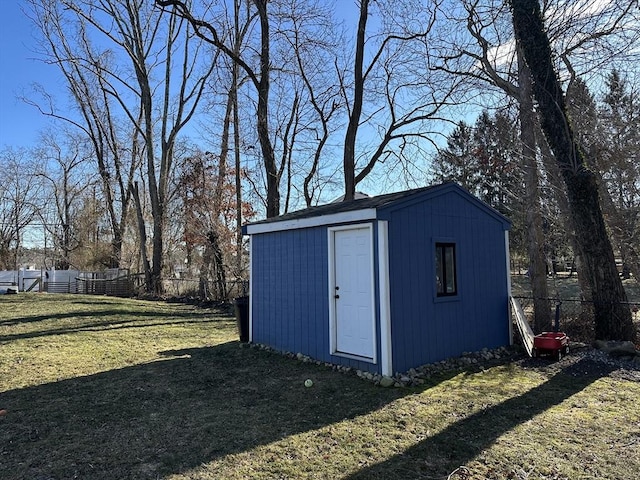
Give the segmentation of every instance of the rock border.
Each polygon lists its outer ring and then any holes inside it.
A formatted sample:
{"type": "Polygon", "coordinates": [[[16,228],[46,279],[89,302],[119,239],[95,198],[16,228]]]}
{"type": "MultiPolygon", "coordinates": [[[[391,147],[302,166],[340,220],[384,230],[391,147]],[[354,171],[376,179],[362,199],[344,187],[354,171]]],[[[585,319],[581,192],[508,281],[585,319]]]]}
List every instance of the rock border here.
{"type": "Polygon", "coordinates": [[[420,366],[392,376],[387,376],[315,359],[302,353],[284,352],[263,344],[251,343],[240,343],[240,348],[254,348],[279,354],[298,361],[323,366],[345,374],[350,374],[384,388],[394,387],[399,388],[413,387],[423,385],[432,378],[440,375],[465,371],[482,371],[488,368],[508,362],[519,363],[522,367],[541,370],[548,374],[555,374],[563,371],[574,376],[606,376],[640,382],[640,353],[631,342],[597,342],[592,346],[577,342],[569,342],[570,353],[558,361],[545,358],[530,358],[520,345],[505,346],[494,349],[485,348],[476,352],[464,352],[461,356],[453,357],[437,362],[420,366]]]}
{"type": "Polygon", "coordinates": [[[423,365],[405,372],[397,373],[392,376],[384,376],[378,373],[374,373],[315,359],[305,354],[282,351],[264,344],[252,343],[240,343],[240,348],[255,348],[277,354],[306,363],[312,363],[316,365],[323,366],[342,373],[351,374],[385,388],[392,387],[400,388],[422,385],[433,376],[449,372],[462,371],[473,369],[481,370],[489,366],[506,360],[519,358],[522,354],[520,347],[500,347],[492,350],[485,348],[477,352],[464,352],[460,357],[452,357],[435,363],[423,365]]]}

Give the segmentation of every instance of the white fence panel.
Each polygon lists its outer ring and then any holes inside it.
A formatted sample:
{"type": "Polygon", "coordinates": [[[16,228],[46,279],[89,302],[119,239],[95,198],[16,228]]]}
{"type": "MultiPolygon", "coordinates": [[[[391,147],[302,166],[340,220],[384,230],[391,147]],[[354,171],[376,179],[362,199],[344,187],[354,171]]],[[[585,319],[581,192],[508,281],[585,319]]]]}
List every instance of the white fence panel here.
{"type": "Polygon", "coordinates": [[[0,271],[0,294],[5,294],[9,288],[16,288],[21,292],[30,292],[51,291],[51,293],[76,293],[77,287],[77,278],[81,272],[74,270],[34,270],[23,269],[16,271],[0,271]]]}

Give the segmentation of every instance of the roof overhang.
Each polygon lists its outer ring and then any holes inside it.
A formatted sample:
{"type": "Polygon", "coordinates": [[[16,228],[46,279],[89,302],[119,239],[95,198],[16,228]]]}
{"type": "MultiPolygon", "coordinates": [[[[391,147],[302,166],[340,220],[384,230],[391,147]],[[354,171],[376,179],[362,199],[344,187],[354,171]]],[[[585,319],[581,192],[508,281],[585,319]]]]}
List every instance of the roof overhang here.
{"type": "Polygon", "coordinates": [[[313,217],[297,219],[293,219],[250,224],[245,226],[246,230],[244,233],[249,235],[275,232],[280,231],[316,227],[321,226],[343,224],[369,220],[373,220],[377,218],[377,210],[374,208],[355,210],[313,217]]]}

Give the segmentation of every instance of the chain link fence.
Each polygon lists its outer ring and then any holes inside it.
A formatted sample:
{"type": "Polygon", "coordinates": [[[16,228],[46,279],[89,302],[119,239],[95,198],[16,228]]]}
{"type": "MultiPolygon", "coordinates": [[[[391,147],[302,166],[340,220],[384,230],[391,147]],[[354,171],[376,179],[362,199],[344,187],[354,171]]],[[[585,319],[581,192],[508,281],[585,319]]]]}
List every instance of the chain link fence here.
{"type": "MultiPolygon", "coordinates": [[[[551,309],[551,317],[557,324],[558,331],[566,333],[572,340],[587,343],[592,343],[595,339],[594,308],[594,302],[577,299],[567,299],[547,298],[551,309]]],[[[531,326],[534,326],[534,298],[525,296],[514,296],[520,304],[531,326]]],[[[627,302],[632,313],[634,322],[640,331],[640,303],[634,302],[627,302]]]]}
{"type": "Polygon", "coordinates": [[[245,296],[249,294],[249,284],[248,280],[240,279],[225,282],[224,288],[220,288],[219,283],[212,280],[204,282],[197,278],[172,278],[163,281],[163,291],[166,296],[178,297],[185,298],[185,297],[194,298],[205,301],[222,302],[229,302],[238,297],[245,296]]]}

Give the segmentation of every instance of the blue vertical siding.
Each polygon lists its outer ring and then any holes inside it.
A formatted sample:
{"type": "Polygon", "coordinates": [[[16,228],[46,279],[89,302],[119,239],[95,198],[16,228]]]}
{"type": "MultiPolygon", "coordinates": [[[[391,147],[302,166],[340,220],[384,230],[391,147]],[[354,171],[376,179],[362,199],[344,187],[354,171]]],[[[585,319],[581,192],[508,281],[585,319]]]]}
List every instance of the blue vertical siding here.
{"type": "Polygon", "coordinates": [[[479,207],[472,201],[454,191],[389,212],[389,254],[393,368],[397,371],[404,371],[412,367],[487,347],[491,348],[508,344],[508,310],[506,284],[506,268],[503,223],[479,207]],[[434,241],[447,238],[456,242],[458,297],[442,300],[435,297],[434,241]]]}
{"type": "MultiPolygon", "coordinates": [[[[432,195],[416,195],[406,200],[378,208],[378,218],[388,222],[389,274],[392,349],[393,370],[397,372],[486,347],[492,348],[509,343],[507,279],[504,238],[505,220],[491,212],[457,187],[447,187],[432,195]],[[435,294],[435,262],[434,241],[453,240],[456,245],[458,297],[438,299],[435,294]]],[[[329,323],[329,286],[328,226],[319,226],[252,235],[252,295],[253,341],[271,346],[279,350],[305,354],[319,360],[374,372],[380,372],[380,365],[330,354],[329,323]]],[[[380,300],[378,279],[377,222],[373,222],[374,270],[377,355],[380,359],[380,300]]]]}
{"type": "Polygon", "coordinates": [[[327,227],[308,228],[252,235],[252,294],[253,342],[268,345],[278,350],[296,353],[300,352],[319,360],[374,372],[379,371],[379,365],[353,359],[330,355],[329,332],[328,264],[328,238],[327,227]]]}
{"type": "Polygon", "coordinates": [[[328,338],[324,342],[322,337],[328,337],[327,250],[326,228],[314,228],[254,235],[252,239],[253,256],[252,261],[252,276],[253,340],[258,343],[263,343],[284,351],[312,353],[322,349],[325,345],[328,352],[328,338]],[[327,335],[319,335],[322,324],[327,324],[327,335]]]}

